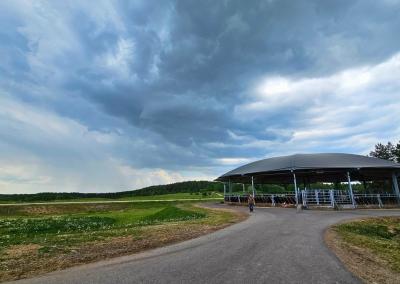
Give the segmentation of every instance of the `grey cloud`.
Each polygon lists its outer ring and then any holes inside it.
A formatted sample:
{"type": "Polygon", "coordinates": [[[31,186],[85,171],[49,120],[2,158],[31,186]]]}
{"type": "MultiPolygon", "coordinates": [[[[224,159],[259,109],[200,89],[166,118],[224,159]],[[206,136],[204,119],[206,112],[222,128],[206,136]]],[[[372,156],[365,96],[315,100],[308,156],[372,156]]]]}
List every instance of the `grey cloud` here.
{"type": "MultiPolygon", "coordinates": [[[[262,115],[254,116],[249,112],[237,113],[238,108],[253,101],[254,86],[267,76],[279,76],[295,80],[318,77],[326,77],[346,69],[364,65],[373,65],[386,60],[400,50],[400,39],[396,35],[400,27],[399,4],[388,1],[281,1],[134,1],[99,1],[96,5],[80,2],[52,2],[24,6],[17,1],[0,3],[0,56],[5,59],[0,62],[0,91],[11,95],[14,99],[77,121],[91,131],[112,134],[118,142],[104,151],[130,165],[139,167],[177,169],[216,165],[219,158],[260,157],[274,152],[273,145],[263,148],[258,145],[290,144],[294,137],[294,129],[304,126],[310,118],[306,110],[320,107],[317,100],[305,101],[292,105],[277,105],[264,111],[262,115]]],[[[11,133],[5,135],[4,140],[24,148],[44,147],[41,142],[23,141],[11,133]]],[[[51,157],[60,156],[64,146],[62,142],[46,152],[51,157]]],[[[389,96],[394,92],[378,85],[375,92],[389,96]]],[[[360,123],[363,119],[356,115],[349,123],[360,123]]]]}

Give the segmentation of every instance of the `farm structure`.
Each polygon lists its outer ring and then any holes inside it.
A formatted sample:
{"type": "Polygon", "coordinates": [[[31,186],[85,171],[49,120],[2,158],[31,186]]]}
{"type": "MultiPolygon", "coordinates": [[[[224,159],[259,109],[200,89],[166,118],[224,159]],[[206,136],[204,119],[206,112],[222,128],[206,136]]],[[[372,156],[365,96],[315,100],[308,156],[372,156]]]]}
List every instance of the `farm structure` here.
{"type": "Polygon", "coordinates": [[[244,165],[226,173],[215,180],[224,183],[224,201],[231,203],[246,203],[249,194],[253,195],[257,204],[271,206],[295,206],[300,205],[307,208],[312,207],[345,208],[370,207],[376,207],[380,208],[398,206],[400,202],[399,183],[400,164],[385,160],[361,155],[338,153],[318,153],[316,154],[298,154],[264,159],[244,165]],[[257,185],[268,184],[290,185],[291,192],[266,193],[257,191],[257,185]],[[232,192],[232,184],[243,184],[243,192],[232,192]],[[364,190],[352,190],[356,185],[362,185],[364,190]],[[324,188],[318,188],[318,185],[325,185],[324,188]],[[387,185],[390,185],[390,190],[387,190],[387,185]],[[250,193],[245,189],[250,187],[250,193]]]}

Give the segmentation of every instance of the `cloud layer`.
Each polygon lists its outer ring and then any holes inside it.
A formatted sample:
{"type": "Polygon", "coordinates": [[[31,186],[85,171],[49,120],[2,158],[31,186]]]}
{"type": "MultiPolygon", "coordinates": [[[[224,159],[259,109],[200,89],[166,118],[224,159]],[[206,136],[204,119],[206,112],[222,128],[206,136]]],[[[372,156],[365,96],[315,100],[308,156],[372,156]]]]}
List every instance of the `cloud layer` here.
{"type": "Polygon", "coordinates": [[[0,192],[75,191],[115,191],[190,179],[212,179],[235,166],[259,158],[297,152],[319,152],[332,151],[366,153],[379,141],[400,139],[400,119],[398,115],[400,94],[400,38],[396,36],[400,27],[400,1],[337,1],[330,3],[315,1],[270,1],[239,1],[99,1],[95,3],[78,1],[0,1],[0,192]]]}

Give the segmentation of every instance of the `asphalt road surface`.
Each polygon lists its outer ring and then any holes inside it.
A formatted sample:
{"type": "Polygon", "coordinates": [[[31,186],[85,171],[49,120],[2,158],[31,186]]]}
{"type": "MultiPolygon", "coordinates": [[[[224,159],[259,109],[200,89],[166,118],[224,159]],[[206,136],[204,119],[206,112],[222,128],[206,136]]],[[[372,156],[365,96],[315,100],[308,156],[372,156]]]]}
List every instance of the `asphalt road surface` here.
{"type": "Polygon", "coordinates": [[[200,283],[361,283],[358,279],[349,272],[325,245],[323,239],[323,232],[330,225],[345,219],[373,216],[392,215],[400,215],[400,210],[376,210],[332,211],[304,211],[297,213],[295,209],[272,208],[256,208],[250,218],[245,221],[208,235],[195,239],[134,255],[122,257],[56,272],[37,278],[19,281],[19,283],[200,283]]]}

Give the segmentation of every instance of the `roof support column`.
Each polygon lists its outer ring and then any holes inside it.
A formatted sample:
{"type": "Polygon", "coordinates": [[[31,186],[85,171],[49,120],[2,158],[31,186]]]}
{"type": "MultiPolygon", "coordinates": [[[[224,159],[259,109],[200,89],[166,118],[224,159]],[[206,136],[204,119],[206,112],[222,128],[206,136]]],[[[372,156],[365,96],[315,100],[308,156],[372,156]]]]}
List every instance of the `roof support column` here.
{"type": "Polygon", "coordinates": [[[243,189],[243,193],[245,193],[245,184],[243,183],[242,185],[243,189]]]}
{"type": "Polygon", "coordinates": [[[353,207],[355,208],[355,203],[352,187],[351,183],[350,174],[348,171],[347,173],[348,187],[349,193],[353,207]]]}
{"type": "Polygon", "coordinates": [[[297,182],[295,173],[293,171],[292,169],[293,177],[295,192],[295,194],[296,208],[298,204],[298,195],[297,182]]]}
{"type": "Polygon", "coordinates": [[[229,181],[229,185],[228,183],[229,193],[229,202],[231,202],[232,188],[232,184],[230,178],[229,181]]]}
{"type": "Polygon", "coordinates": [[[252,193],[253,197],[255,197],[255,193],[254,180],[253,176],[251,177],[252,189],[252,193]]]}
{"type": "Polygon", "coordinates": [[[224,198],[225,200],[226,192],[226,184],[224,181],[223,186],[224,194],[224,198]]]}
{"type": "Polygon", "coordinates": [[[398,182],[396,173],[393,172],[392,174],[392,178],[393,186],[395,193],[396,194],[398,203],[400,203],[400,194],[398,182]]]}

